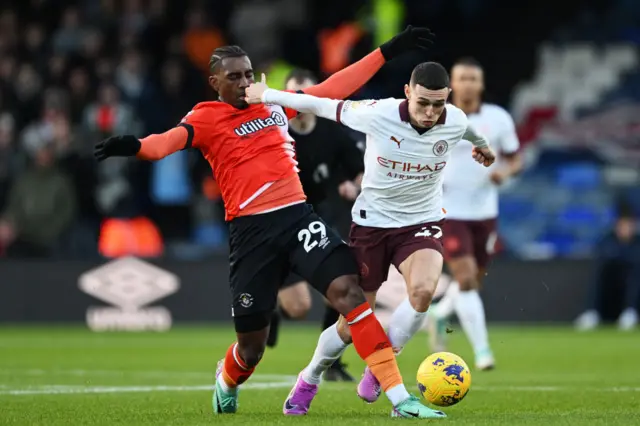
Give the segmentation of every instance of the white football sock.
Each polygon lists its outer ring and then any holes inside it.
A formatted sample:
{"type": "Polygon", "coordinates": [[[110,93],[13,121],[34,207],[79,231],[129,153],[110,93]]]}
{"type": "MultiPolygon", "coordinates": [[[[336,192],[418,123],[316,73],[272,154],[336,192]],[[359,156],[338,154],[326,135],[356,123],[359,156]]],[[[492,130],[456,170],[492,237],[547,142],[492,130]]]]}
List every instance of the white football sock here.
{"type": "Polygon", "coordinates": [[[455,301],[455,310],[462,327],[470,342],[476,355],[489,349],[488,334],[483,304],[481,299],[477,290],[461,291],[455,301]]]}
{"type": "Polygon", "coordinates": [[[398,405],[402,402],[408,399],[410,396],[404,384],[399,384],[387,390],[385,393],[388,398],[394,407],[398,405]]]}
{"type": "Polygon", "coordinates": [[[342,354],[348,345],[339,336],[336,323],[322,332],[319,338],[317,346],[310,364],[302,371],[302,377],[304,381],[310,384],[320,384],[322,375],[342,354]]]}
{"type": "Polygon", "coordinates": [[[444,295],[433,308],[434,309],[433,313],[437,318],[441,319],[445,319],[451,316],[454,311],[455,307],[455,302],[457,298],[460,293],[459,285],[457,281],[452,281],[446,291],[444,295]]]}
{"type": "Polygon", "coordinates": [[[405,298],[400,304],[393,313],[390,320],[387,334],[394,349],[397,354],[421,327],[426,316],[426,312],[417,312],[412,306],[408,298],[405,298]]]}

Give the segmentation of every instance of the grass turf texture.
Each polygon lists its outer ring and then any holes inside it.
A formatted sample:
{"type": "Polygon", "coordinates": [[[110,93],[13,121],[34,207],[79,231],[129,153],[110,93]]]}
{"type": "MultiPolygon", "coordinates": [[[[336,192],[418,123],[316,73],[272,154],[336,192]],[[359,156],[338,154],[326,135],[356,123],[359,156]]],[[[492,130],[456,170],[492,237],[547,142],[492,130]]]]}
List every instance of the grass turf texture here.
{"type": "MultiPolygon", "coordinates": [[[[404,421],[389,418],[391,406],[384,396],[376,404],[366,405],[357,398],[354,384],[323,383],[307,417],[288,418],[282,415],[282,404],[298,372],[310,360],[319,332],[316,327],[285,324],[277,349],[268,350],[256,374],[241,392],[239,412],[235,415],[213,416],[211,406],[211,387],[215,366],[234,337],[230,328],[177,328],[168,333],[113,333],[95,334],[78,327],[36,328],[0,327],[0,425],[244,425],[256,424],[283,425],[383,425],[404,421]]],[[[467,397],[456,406],[445,409],[449,417],[441,422],[449,424],[500,425],[595,425],[640,424],[640,339],[637,333],[625,334],[612,329],[580,334],[565,328],[519,328],[492,328],[491,336],[499,367],[491,372],[472,371],[473,383],[467,397]]],[[[417,367],[427,354],[426,335],[419,333],[398,359],[409,390],[417,394],[415,375],[417,367]]],[[[459,354],[473,367],[473,358],[461,331],[451,334],[451,351],[459,354]]],[[[364,366],[351,347],[344,356],[352,373],[360,374],[364,366]]]]}

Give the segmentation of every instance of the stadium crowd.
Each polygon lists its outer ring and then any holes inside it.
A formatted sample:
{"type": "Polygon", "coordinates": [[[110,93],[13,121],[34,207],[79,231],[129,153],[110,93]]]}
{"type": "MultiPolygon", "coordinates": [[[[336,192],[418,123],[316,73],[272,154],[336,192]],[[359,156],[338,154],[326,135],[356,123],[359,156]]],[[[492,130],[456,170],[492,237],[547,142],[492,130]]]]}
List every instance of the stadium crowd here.
{"type": "MultiPolygon", "coordinates": [[[[542,41],[567,13],[543,19],[505,20],[493,12],[501,7],[503,0],[466,0],[425,2],[420,0],[194,0],[183,2],[164,0],[6,0],[0,7],[0,256],[74,257],[135,255],[154,256],[167,252],[166,241],[189,241],[211,248],[226,246],[226,230],[219,193],[208,166],[199,152],[183,151],[154,164],[120,159],[97,164],[91,156],[93,144],[111,134],[131,133],[140,136],[163,131],[175,125],[195,103],[215,97],[206,83],[209,57],[214,48],[227,44],[239,44],[250,54],[255,69],[268,73],[271,86],[284,84],[284,76],[294,66],[310,69],[322,79],[359,58],[407,24],[428,24],[438,36],[432,59],[448,64],[462,53],[477,56],[486,66],[490,99],[504,105],[514,84],[533,67],[528,49],[513,49],[512,40],[502,36],[515,28],[529,35],[527,46],[542,41]],[[508,70],[502,66],[504,54],[509,53],[512,65],[508,70]],[[500,27],[495,32],[482,31],[488,27],[500,27]]],[[[400,96],[406,73],[422,58],[408,58],[384,69],[356,97],[400,96]]],[[[572,0],[565,3],[567,12],[578,2],[572,0]]]]}
{"type": "MultiPolygon", "coordinates": [[[[277,12],[270,1],[243,2],[238,8],[230,1],[192,2],[188,9],[183,3],[157,0],[59,2],[54,0],[15,1],[9,8],[0,8],[0,246],[4,256],[90,256],[99,253],[109,256],[131,253],[152,256],[161,254],[164,239],[190,239],[197,222],[220,223],[222,217],[218,194],[207,165],[198,152],[183,152],[156,164],[133,162],[125,159],[96,164],[91,156],[92,145],[109,135],[119,133],[148,134],[161,132],[174,125],[199,101],[213,98],[206,82],[210,54],[216,47],[232,42],[240,44],[252,54],[255,64],[262,67],[279,54],[282,26],[296,30],[305,22],[304,2],[284,1],[277,12]],[[122,242],[124,234],[135,236],[134,241],[122,242]]],[[[218,239],[205,236],[208,243],[215,244],[218,239]]]]}

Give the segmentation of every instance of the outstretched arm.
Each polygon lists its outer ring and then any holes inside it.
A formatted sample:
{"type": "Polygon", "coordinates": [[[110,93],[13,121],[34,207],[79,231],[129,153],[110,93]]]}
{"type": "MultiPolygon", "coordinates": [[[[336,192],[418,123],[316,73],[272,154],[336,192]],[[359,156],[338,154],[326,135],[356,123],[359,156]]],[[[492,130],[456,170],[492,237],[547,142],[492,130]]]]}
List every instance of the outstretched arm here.
{"type": "Polygon", "coordinates": [[[147,160],[159,160],[173,153],[190,147],[193,139],[193,127],[186,122],[161,134],[154,134],[141,139],[131,135],[123,135],[113,136],[106,139],[97,144],[94,149],[94,156],[99,162],[110,157],[126,157],[135,156],[140,159],[147,160]]]}
{"type": "Polygon", "coordinates": [[[385,63],[400,55],[413,50],[427,50],[431,45],[434,36],[428,28],[424,28],[408,26],[406,29],[357,62],[334,74],[322,83],[303,90],[303,93],[324,98],[345,99],[362,87],[376,74],[385,63]]]}
{"type": "Polygon", "coordinates": [[[247,91],[248,103],[254,103],[259,102],[278,105],[296,110],[303,113],[308,113],[335,121],[339,121],[338,110],[338,106],[344,101],[318,97],[308,94],[301,94],[281,91],[268,88],[261,93],[256,93],[257,99],[252,98],[251,86],[247,91]]]}
{"type": "Polygon", "coordinates": [[[141,146],[136,156],[140,159],[147,160],[158,160],[176,152],[184,149],[188,147],[188,143],[190,136],[194,132],[189,132],[187,126],[179,126],[160,134],[152,134],[140,140],[141,146]]]}
{"type": "Polygon", "coordinates": [[[345,99],[365,85],[380,69],[385,64],[385,59],[379,47],[359,61],[336,73],[323,82],[303,90],[303,93],[323,98],[345,99]]]}
{"type": "Polygon", "coordinates": [[[329,119],[345,125],[360,132],[367,133],[373,117],[374,106],[378,101],[363,101],[357,102],[320,98],[306,94],[286,92],[270,89],[266,86],[264,74],[261,83],[255,83],[246,89],[246,101],[251,104],[261,103],[274,104],[287,108],[329,119]],[[360,104],[366,107],[359,108],[360,104]]]}

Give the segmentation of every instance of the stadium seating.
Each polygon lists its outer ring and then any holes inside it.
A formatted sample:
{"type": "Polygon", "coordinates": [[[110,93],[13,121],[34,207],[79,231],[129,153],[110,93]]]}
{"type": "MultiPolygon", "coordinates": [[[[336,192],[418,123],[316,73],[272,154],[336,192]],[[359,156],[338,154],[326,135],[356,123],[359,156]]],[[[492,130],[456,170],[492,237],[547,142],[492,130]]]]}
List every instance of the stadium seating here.
{"type": "Polygon", "coordinates": [[[601,102],[609,92],[617,88],[628,73],[634,71],[640,62],[640,58],[634,45],[626,44],[613,44],[600,48],[590,44],[576,44],[564,46],[545,44],[540,47],[538,53],[538,66],[532,81],[520,85],[513,93],[512,111],[517,121],[522,121],[530,111],[541,107],[558,106],[560,119],[569,120],[575,118],[578,109],[595,106],[601,102]]]}

